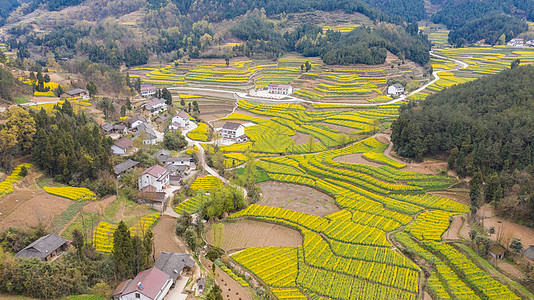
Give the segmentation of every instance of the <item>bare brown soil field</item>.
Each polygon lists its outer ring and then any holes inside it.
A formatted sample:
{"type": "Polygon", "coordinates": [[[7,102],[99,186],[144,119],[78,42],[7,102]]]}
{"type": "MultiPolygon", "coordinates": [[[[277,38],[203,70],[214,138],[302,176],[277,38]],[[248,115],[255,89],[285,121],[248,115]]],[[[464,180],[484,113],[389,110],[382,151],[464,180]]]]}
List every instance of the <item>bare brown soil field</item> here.
{"type": "Polygon", "coordinates": [[[460,231],[462,228],[463,223],[464,225],[464,219],[465,215],[457,215],[453,217],[453,221],[451,225],[449,226],[449,230],[445,232],[442,236],[443,240],[457,240],[462,238],[462,236],[460,236],[460,231]]]}
{"type": "Polygon", "coordinates": [[[498,263],[498,267],[502,269],[504,272],[510,276],[511,276],[516,279],[518,279],[522,278],[525,274],[512,265],[507,262],[503,261],[501,261],[498,263]]]}
{"type": "Polygon", "coordinates": [[[303,244],[302,237],[299,232],[284,226],[264,222],[249,220],[244,220],[236,222],[223,223],[224,229],[219,238],[212,228],[206,235],[206,240],[214,246],[217,240],[222,241],[222,245],[216,245],[228,252],[251,247],[267,247],[271,246],[282,247],[297,247],[303,244]]]}
{"type": "MultiPolygon", "coordinates": [[[[223,299],[234,300],[252,300],[252,298],[245,288],[244,288],[238,283],[230,277],[216,265],[216,276],[215,276],[217,284],[221,287],[223,299]]],[[[212,262],[201,256],[201,261],[204,267],[211,271],[212,268],[212,262]]]]}
{"type": "Polygon", "coordinates": [[[493,226],[496,233],[490,236],[491,239],[496,241],[500,238],[500,243],[504,245],[508,245],[514,237],[520,238],[522,243],[527,247],[530,245],[534,245],[534,229],[511,222],[494,216],[494,212],[493,208],[489,205],[484,205],[478,210],[477,214],[483,218],[483,224],[486,229],[488,229],[493,226]]]}
{"type": "Polygon", "coordinates": [[[434,161],[425,161],[421,163],[410,163],[402,162],[407,165],[406,166],[406,167],[400,170],[407,171],[416,172],[426,174],[440,174],[439,170],[447,170],[447,164],[446,162],[434,161]]]}
{"type": "Polygon", "coordinates": [[[464,188],[453,188],[442,191],[432,191],[428,193],[439,196],[450,199],[468,206],[470,205],[469,190],[464,188]]]}
{"type": "Polygon", "coordinates": [[[185,246],[180,244],[181,243],[175,235],[175,230],[174,226],[176,221],[177,220],[169,216],[162,216],[158,221],[156,225],[151,229],[154,235],[155,255],[157,258],[162,251],[173,252],[185,253],[185,246]]]}
{"type": "Polygon", "coordinates": [[[335,212],[339,211],[339,209],[335,204],[334,199],[326,194],[309,187],[293,184],[269,181],[261,184],[261,188],[263,192],[263,200],[257,204],[274,207],[278,207],[322,217],[335,212]]]}
{"type": "Polygon", "coordinates": [[[337,162],[353,163],[358,164],[363,164],[378,167],[382,166],[382,164],[370,161],[366,159],[360,153],[357,153],[353,154],[335,157],[333,160],[337,162]]]}
{"type": "MultiPolygon", "coordinates": [[[[307,144],[310,135],[299,132],[295,132],[296,134],[290,137],[295,141],[296,146],[297,145],[304,144],[307,144]]],[[[315,143],[320,143],[320,141],[315,138],[314,137],[315,143]]]]}
{"type": "Polygon", "coordinates": [[[348,134],[353,132],[357,132],[359,130],[343,126],[327,123],[322,123],[322,122],[318,124],[320,124],[328,127],[343,133],[348,134]]]}
{"type": "Polygon", "coordinates": [[[84,205],[83,211],[91,213],[99,214],[103,214],[105,210],[116,198],[117,197],[113,195],[111,196],[107,196],[102,199],[98,201],[91,202],[85,206],[84,205]]]}
{"type": "Polygon", "coordinates": [[[10,226],[35,226],[41,223],[45,226],[49,226],[55,215],[64,211],[73,201],[67,199],[48,194],[42,190],[35,191],[27,189],[19,189],[0,199],[0,231],[10,226]]]}

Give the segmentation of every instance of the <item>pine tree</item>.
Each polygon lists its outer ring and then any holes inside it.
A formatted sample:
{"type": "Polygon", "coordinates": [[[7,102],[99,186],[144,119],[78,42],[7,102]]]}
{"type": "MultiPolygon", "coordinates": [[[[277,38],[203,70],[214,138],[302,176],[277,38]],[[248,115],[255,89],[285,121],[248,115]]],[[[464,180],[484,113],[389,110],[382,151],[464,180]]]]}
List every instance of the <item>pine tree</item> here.
{"type": "Polygon", "coordinates": [[[118,225],[118,226],[114,233],[113,237],[114,239],[113,250],[112,252],[114,265],[117,272],[122,278],[128,277],[132,272],[132,259],[134,255],[133,250],[133,246],[131,237],[130,232],[125,224],[122,220],[118,225]]]}

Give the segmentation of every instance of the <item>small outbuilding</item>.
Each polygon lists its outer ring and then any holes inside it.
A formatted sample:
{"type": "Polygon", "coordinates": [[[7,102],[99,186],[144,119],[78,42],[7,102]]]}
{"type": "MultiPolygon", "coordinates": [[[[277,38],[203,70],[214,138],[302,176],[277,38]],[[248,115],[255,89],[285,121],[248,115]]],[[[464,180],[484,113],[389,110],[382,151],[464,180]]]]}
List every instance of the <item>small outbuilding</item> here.
{"type": "Polygon", "coordinates": [[[522,254],[527,258],[534,262],[534,246],[531,245],[531,246],[523,251],[522,254]]]}
{"type": "Polygon", "coordinates": [[[38,239],[17,253],[14,257],[23,258],[37,258],[43,261],[48,261],[52,260],[56,257],[58,253],[67,249],[70,245],[70,241],[63,238],[54,233],[52,233],[38,239]]]}
{"type": "Polygon", "coordinates": [[[114,169],[115,175],[118,177],[127,171],[133,168],[139,164],[140,162],[135,161],[131,159],[129,159],[125,161],[120,163],[113,167],[114,169]]]}
{"type": "Polygon", "coordinates": [[[495,245],[491,245],[489,249],[489,254],[495,259],[503,259],[506,251],[506,249],[500,245],[494,244],[495,245]]]}

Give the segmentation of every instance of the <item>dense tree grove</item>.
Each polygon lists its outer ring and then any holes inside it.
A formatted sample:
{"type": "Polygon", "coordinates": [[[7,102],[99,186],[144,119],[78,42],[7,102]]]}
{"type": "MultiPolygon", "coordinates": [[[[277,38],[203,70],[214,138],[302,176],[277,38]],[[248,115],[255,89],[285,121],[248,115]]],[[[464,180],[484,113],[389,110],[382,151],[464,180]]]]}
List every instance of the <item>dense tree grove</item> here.
{"type": "Polygon", "coordinates": [[[480,183],[472,193],[472,201],[476,203],[478,198],[483,195],[486,202],[493,202],[500,212],[514,218],[520,219],[530,226],[534,226],[534,86],[529,83],[534,82],[534,65],[518,67],[468,83],[452,87],[430,96],[420,105],[411,104],[403,107],[399,118],[392,124],[392,140],[394,144],[394,150],[404,157],[420,158],[426,155],[449,154],[448,165],[462,176],[474,176],[480,183]],[[503,197],[508,200],[499,203],[503,197]]]}
{"type": "Polygon", "coordinates": [[[408,22],[412,22],[421,20],[426,17],[426,12],[423,0],[397,0],[393,1],[389,0],[364,0],[368,3],[380,9],[386,13],[391,16],[400,16],[408,22]]]}
{"type": "Polygon", "coordinates": [[[430,43],[425,35],[418,33],[417,24],[413,23],[417,29],[413,30],[411,25],[405,29],[399,26],[384,23],[380,23],[373,29],[366,27],[359,27],[347,34],[343,34],[336,32],[328,31],[324,34],[321,28],[315,25],[299,25],[293,32],[283,35],[287,42],[287,46],[288,50],[294,50],[306,56],[321,56],[324,62],[328,64],[354,64],[358,63],[371,64],[379,64],[384,63],[388,50],[402,59],[410,59],[420,64],[426,64],[429,60],[429,55],[430,43]]]}
{"type": "Polygon", "coordinates": [[[481,40],[484,40],[486,44],[494,45],[499,43],[504,44],[519,34],[528,30],[528,26],[526,22],[520,20],[500,13],[493,13],[486,16],[468,21],[464,24],[450,31],[448,39],[450,44],[460,47],[466,44],[471,44],[481,40]]]}
{"type": "Polygon", "coordinates": [[[44,110],[38,111],[32,110],[31,115],[36,124],[37,131],[33,139],[32,150],[32,159],[37,166],[60,182],[79,184],[88,179],[97,179],[101,173],[111,170],[110,149],[112,142],[110,138],[105,137],[98,125],[89,120],[84,113],[74,114],[69,102],[65,101],[64,105],[56,111],[55,115],[49,116],[44,110]]]}
{"type": "Polygon", "coordinates": [[[432,18],[433,23],[442,23],[451,29],[462,26],[464,24],[469,21],[483,17],[493,12],[503,12],[510,15],[521,17],[526,17],[530,20],[534,20],[534,1],[510,0],[487,0],[483,1],[471,0],[432,0],[431,3],[441,5],[442,7],[432,18]]]}

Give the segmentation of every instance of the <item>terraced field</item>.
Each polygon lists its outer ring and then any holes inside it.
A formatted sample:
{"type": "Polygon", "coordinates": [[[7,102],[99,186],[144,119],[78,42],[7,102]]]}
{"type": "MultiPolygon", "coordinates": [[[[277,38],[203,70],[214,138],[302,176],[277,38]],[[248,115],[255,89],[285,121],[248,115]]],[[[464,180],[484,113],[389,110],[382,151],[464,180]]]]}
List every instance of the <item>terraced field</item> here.
{"type": "Polygon", "coordinates": [[[332,196],[341,210],[322,217],[275,207],[254,204],[230,217],[237,220],[247,218],[284,225],[300,231],[304,239],[301,247],[258,247],[239,252],[231,257],[263,282],[275,296],[281,299],[380,299],[417,299],[421,293],[420,282],[424,279],[419,267],[390,243],[394,238],[408,249],[436,265],[436,269],[428,281],[428,290],[441,298],[472,299],[519,299],[508,287],[492,278],[452,246],[442,243],[441,237],[448,227],[450,217],[468,212],[467,206],[448,199],[427,194],[429,190],[444,189],[455,183],[456,179],[443,175],[429,175],[399,170],[405,166],[383,154],[387,146],[371,136],[355,143],[350,139],[344,143],[334,143],[337,134],[315,123],[331,121],[346,126],[357,124],[371,125],[395,117],[395,107],[368,110],[364,109],[339,112],[326,107],[312,112],[299,105],[265,105],[239,102],[239,107],[259,116],[269,116],[270,120],[235,114],[229,117],[258,123],[246,130],[253,143],[242,147],[250,151],[270,153],[279,152],[276,156],[256,157],[257,165],[271,180],[308,186],[332,196]],[[319,139],[322,148],[311,151],[295,151],[295,147],[286,137],[297,131],[307,133],[319,139]],[[334,161],[335,157],[359,153],[366,159],[375,162],[378,166],[334,161]],[[260,133],[269,134],[269,139],[264,139],[260,133]]]}

